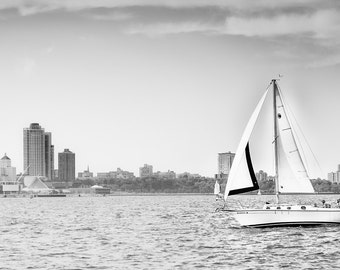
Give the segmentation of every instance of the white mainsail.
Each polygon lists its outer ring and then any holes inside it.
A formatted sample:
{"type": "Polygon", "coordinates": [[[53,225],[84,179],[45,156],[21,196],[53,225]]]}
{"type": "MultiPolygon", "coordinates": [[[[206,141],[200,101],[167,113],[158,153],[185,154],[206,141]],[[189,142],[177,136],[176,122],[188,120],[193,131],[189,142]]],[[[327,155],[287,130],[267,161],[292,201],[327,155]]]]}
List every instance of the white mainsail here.
{"type": "Polygon", "coordinates": [[[259,189],[256,186],[258,182],[254,183],[254,178],[250,175],[249,165],[247,161],[247,154],[249,162],[249,145],[248,143],[258,117],[266,97],[269,90],[266,90],[256,107],[251,117],[248,122],[238,147],[236,153],[229,175],[227,183],[225,190],[225,194],[224,198],[227,199],[228,195],[233,191],[237,193],[242,193],[243,190],[246,190],[243,192],[259,189]]]}
{"type": "MultiPolygon", "coordinates": [[[[294,137],[293,131],[288,117],[285,108],[284,102],[281,93],[277,87],[275,79],[273,82],[275,115],[276,136],[275,140],[276,146],[276,151],[277,193],[313,193],[314,190],[309,178],[294,137]]],[[[225,201],[229,195],[242,193],[259,189],[252,165],[249,148],[249,140],[257,120],[265,99],[269,90],[266,90],[254,111],[246,127],[238,147],[229,176],[225,191],[225,201]]]]}
{"type": "Polygon", "coordinates": [[[216,179],[214,190],[214,194],[216,195],[220,194],[220,185],[216,179]]]}
{"type": "Polygon", "coordinates": [[[277,142],[278,172],[277,179],[278,183],[279,193],[312,193],[315,192],[308,176],[308,174],[302,159],[296,142],[294,137],[293,130],[286,112],[284,103],[279,89],[277,89],[275,98],[276,100],[276,113],[275,120],[277,123],[277,142]]]}

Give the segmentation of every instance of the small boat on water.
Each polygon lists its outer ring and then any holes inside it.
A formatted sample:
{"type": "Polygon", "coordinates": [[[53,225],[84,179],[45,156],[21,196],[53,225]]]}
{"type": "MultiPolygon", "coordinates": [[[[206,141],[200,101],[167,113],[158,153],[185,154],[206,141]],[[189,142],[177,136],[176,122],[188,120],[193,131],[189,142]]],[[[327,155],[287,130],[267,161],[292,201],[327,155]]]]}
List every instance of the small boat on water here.
{"type": "Polygon", "coordinates": [[[66,194],[36,194],[35,197],[66,197],[66,194]]]}
{"type": "Polygon", "coordinates": [[[218,181],[219,180],[216,180],[214,188],[214,193],[216,197],[216,201],[218,201],[222,199],[223,198],[223,194],[221,194],[221,187],[218,181]]]}
{"type": "Polygon", "coordinates": [[[296,140],[296,135],[292,128],[291,122],[287,113],[285,103],[280,89],[275,78],[263,95],[253,113],[245,129],[237,150],[231,169],[225,191],[224,197],[225,205],[221,210],[232,214],[241,226],[252,227],[294,226],[317,225],[340,224],[340,208],[332,208],[329,206],[319,207],[314,205],[296,204],[281,204],[280,195],[287,194],[297,195],[304,194],[311,194],[315,192],[310,180],[296,140]],[[273,141],[274,149],[275,183],[276,199],[276,203],[270,204],[265,204],[262,209],[227,209],[227,200],[230,196],[244,193],[259,190],[259,185],[254,172],[250,151],[250,138],[266,98],[271,88],[273,93],[274,135],[273,141]]]}

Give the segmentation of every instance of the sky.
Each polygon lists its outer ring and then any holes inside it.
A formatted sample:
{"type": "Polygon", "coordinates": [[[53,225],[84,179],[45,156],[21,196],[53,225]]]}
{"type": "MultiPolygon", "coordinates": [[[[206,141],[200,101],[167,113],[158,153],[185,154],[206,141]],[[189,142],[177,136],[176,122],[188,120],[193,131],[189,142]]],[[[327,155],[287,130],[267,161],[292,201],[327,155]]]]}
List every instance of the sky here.
{"type": "MultiPolygon", "coordinates": [[[[153,165],[155,171],[173,170],[177,173],[189,172],[211,177],[217,172],[217,153],[230,151],[235,152],[245,126],[258,101],[273,78],[280,78],[279,85],[317,160],[318,168],[313,171],[311,177],[325,177],[328,172],[336,170],[340,160],[340,128],[337,120],[340,115],[340,2],[327,0],[261,0],[257,1],[245,0],[232,1],[224,0],[41,0],[31,1],[0,0],[0,109],[2,122],[0,152],[7,153],[18,172],[23,171],[23,129],[35,121],[52,134],[57,169],[57,154],[67,147],[76,154],[76,172],[84,171],[88,165],[93,172],[106,172],[121,168],[138,174],[138,168],[146,163],[153,165]]],[[[259,151],[255,168],[272,171],[271,148],[264,150],[264,140],[273,135],[270,129],[262,135],[257,135],[258,140],[251,149],[259,151]]],[[[264,132],[269,118],[264,118],[257,129],[264,132]]]]}

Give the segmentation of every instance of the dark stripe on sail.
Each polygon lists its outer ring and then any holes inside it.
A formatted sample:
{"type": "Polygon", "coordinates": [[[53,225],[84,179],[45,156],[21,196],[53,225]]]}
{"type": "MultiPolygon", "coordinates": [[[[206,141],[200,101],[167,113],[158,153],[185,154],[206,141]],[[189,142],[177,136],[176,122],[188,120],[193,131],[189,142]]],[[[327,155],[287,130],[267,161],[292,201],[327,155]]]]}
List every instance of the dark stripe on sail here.
{"type": "Polygon", "coordinates": [[[250,155],[249,146],[249,142],[248,142],[246,147],[245,150],[246,159],[249,172],[252,182],[253,186],[240,189],[232,190],[230,190],[228,195],[234,195],[248,192],[258,190],[259,188],[258,182],[257,181],[256,176],[254,172],[250,155]]]}

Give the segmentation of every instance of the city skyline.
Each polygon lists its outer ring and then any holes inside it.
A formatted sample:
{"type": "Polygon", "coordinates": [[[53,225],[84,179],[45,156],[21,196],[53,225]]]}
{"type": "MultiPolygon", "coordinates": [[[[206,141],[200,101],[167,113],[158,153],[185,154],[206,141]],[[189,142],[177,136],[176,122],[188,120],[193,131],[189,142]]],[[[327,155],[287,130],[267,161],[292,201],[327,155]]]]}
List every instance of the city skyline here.
{"type": "MultiPolygon", "coordinates": [[[[0,70],[2,77],[0,84],[5,101],[1,107],[3,118],[0,150],[9,154],[18,172],[23,168],[22,153],[22,128],[36,121],[52,134],[56,154],[67,147],[77,154],[76,167],[79,172],[89,164],[93,170],[99,172],[117,168],[133,169],[135,176],[141,164],[150,164],[164,172],[169,169],[179,172],[188,171],[211,177],[217,172],[217,153],[228,151],[235,152],[246,123],[257,102],[271,80],[282,73],[279,83],[322,169],[312,173],[311,177],[325,177],[340,161],[340,129],[336,127],[336,116],[340,114],[339,100],[340,42],[340,4],[335,1],[269,1],[226,1],[212,0],[166,1],[138,0],[122,1],[64,1],[38,0],[30,2],[5,0],[0,3],[0,29],[2,36],[0,47],[0,70]]],[[[271,174],[270,149],[257,159],[257,167],[271,174]]]]}

